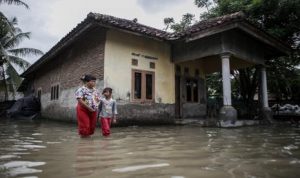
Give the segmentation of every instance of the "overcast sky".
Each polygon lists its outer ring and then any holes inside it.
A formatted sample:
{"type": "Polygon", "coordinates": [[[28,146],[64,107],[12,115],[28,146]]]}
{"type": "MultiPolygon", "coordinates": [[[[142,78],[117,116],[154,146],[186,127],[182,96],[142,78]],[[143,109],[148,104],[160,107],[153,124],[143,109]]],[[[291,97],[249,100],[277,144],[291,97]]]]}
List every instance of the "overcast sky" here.
{"type": "MultiPolygon", "coordinates": [[[[163,20],[166,17],[173,17],[176,21],[180,20],[182,15],[187,12],[195,14],[198,19],[201,10],[194,5],[194,0],[22,0],[30,6],[30,9],[26,9],[21,6],[14,6],[0,5],[0,9],[6,16],[11,17],[16,16],[19,21],[19,25],[24,32],[26,31],[32,32],[31,39],[23,42],[20,46],[32,47],[37,48],[45,52],[46,52],[53,46],[73,28],[84,19],[89,12],[95,12],[114,16],[122,18],[130,19],[138,18],[138,22],[147,25],[160,29],[164,29],[163,20]]],[[[27,59],[32,63],[36,61],[37,57],[32,57],[27,59]]]]}

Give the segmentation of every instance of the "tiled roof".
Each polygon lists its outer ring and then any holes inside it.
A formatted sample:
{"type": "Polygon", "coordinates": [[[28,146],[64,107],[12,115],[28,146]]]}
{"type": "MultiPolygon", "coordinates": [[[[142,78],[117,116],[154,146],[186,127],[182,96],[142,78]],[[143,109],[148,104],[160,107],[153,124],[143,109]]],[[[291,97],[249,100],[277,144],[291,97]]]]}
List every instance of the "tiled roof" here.
{"type": "Polygon", "coordinates": [[[201,21],[190,27],[181,32],[170,33],[168,32],[151,27],[139,23],[133,22],[135,21],[119,18],[113,16],[105,15],[97,13],[89,13],[87,17],[89,19],[96,20],[94,21],[98,22],[103,25],[106,25],[118,28],[118,29],[122,29],[127,30],[145,35],[151,37],[167,40],[171,40],[178,39],[184,36],[198,32],[213,27],[225,24],[225,23],[229,23],[242,20],[245,19],[245,15],[241,12],[237,12],[237,13],[230,14],[215,18],[201,21]]]}
{"type": "Polygon", "coordinates": [[[235,13],[234,13],[218,17],[206,20],[201,21],[189,27],[183,31],[181,32],[171,34],[171,35],[174,39],[174,37],[180,38],[184,36],[200,32],[204,30],[208,29],[229,23],[231,23],[244,20],[246,19],[245,14],[242,12],[237,12],[235,13]]]}
{"type": "Polygon", "coordinates": [[[153,37],[161,39],[167,39],[167,37],[171,34],[167,32],[162,30],[161,30],[148,26],[132,21],[134,20],[129,20],[115,17],[113,16],[105,15],[97,13],[89,13],[87,17],[88,18],[90,18],[103,25],[107,25],[111,27],[115,27],[119,29],[121,28],[122,29],[138,33],[151,37],[153,37]]]}
{"type": "Polygon", "coordinates": [[[83,31],[90,26],[95,25],[99,25],[108,28],[113,28],[140,34],[149,37],[161,40],[168,41],[183,39],[188,36],[195,33],[200,33],[201,31],[208,30],[212,28],[240,21],[246,20],[244,13],[239,12],[219,17],[201,21],[190,27],[181,32],[170,33],[165,31],[141,24],[134,21],[101,14],[97,13],[88,13],[87,18],[80,23],[54,46],[44,55],[36,62],[27,69],[21,76],[24,77],[31,73],[49,60],[67,44],[71,41],[69,40],[75,38],[78,36],[77,34],[83,31]]]}

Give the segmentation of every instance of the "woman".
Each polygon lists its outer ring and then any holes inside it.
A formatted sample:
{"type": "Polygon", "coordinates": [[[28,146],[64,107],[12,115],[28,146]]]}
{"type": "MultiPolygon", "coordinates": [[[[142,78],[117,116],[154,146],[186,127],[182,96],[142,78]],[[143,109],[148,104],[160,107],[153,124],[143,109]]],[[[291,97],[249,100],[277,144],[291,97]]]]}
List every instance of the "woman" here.
{"type": "Polygon", "coordinates": [[[95,90],[96,79],[94,76],[90,75],[85,75],[80,79],[83,81],[84,85],[78,89],[75,93],[76,98],[78,102],[76,110],[77,111],[78,131],[82,138],[83,137],[88,137],[93,134],[96,126],[97,109],[99,104],[100,99],[100,95],[96,89],[95,90]]]}

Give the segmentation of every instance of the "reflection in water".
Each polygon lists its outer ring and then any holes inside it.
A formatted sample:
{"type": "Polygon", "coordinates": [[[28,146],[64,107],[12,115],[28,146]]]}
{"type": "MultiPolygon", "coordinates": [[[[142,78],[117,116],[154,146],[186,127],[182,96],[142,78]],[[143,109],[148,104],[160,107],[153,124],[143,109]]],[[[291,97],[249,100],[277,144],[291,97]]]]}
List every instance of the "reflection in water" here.
{"type": "Polygon", "coordinates": [[[87,139],[80,139],[78,144],[77,145],[76,161],[74,165],[73,166],[76,170],[76,174],[79,176],[87,176],[93,174],[96,169],[96,165],[97,155],[96,153],[97,147],[94,140],[89,138],[85,138],[87,139]]]}
{"type": "Polygon", "coordinates": [[[78,136],[75,125],[49,122],[45,121],[40,123],[20,121],[16,122],[8,121],[0,121],[0,177],[92,177],[126,178],[137,177],[160,177],[179,178],[202,177],[209,178],[222,177],[241,178],[280,177],[287,178],[300,177],[300,128],[270,127],[253,127],[234,129],[202,128],[193,126],[173,127],[132,127],[114,128],[114,133],[111,137],[105,138],[101,136],[99,128],[93,137],[82,139],[78,136]]]}
{"type": "Polygon", "coordinates": [[[166,163],[161,163],[163,164],[158,164],[146,165],[142,165],[132,166],[121,168],[111,170],[114,172],[121,172],[119,173],[126,172],[135,171],[143,169],[152,168],[161,167],[170,166],[170,164],[166,163]]]}
{"type": "Polygon", "coordinates": [[[40,162],[22,161],[11,161],[6,163],[0,166],[4,169],[6,169],[10,171],[8,172],[10,176],[14,176],[18,175],[34,173],[42,172],[42,170],[32,168],[35,167],[40,166],[45,164],[45,162],[40,162]]]}

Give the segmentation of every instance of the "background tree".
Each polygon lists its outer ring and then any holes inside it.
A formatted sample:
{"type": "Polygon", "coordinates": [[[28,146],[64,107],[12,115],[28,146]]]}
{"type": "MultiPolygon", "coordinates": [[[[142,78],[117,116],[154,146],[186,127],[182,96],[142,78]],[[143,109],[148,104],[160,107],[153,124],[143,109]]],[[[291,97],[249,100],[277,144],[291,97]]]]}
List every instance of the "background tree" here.
{"type": "MultiPolygon", "coordinates": [[[[11,24],[6,16],[0,11],[0,24],[1,30],[0,28],[1,32],[2,32],[6,33],[7,29],[8,30],[12,33],[14,27],[12,26],[11,25],[11,24]]],[[[0,6],[4,4],[12,5],[12,4],[14,5],[23,6],[28,9],[29,9],[29,6],[25,3],[23,1],[17,0],[0,0],[0,6]]],[[[1,33],[2,36],[3,33],[1,33]]]]}
{"type": "Polygon", "coordinates": [[[29,8],[28,4],[27,4],[20,0],[0,0],[0,5],[3,4],[13,5],[11,4],[16,5],[18,5],[26,7],[28,9],[29,8]]]}
{"type": "Polygon", "coordinates": [[[182,31],[193,24],[193,23],[197,22],[195,20],[195,15],[190,13],[187,13],[183,15],[181,21],[179,23],[175,23],[174,19],[169,17],[168,18],[164,18],[165,30],[168,30],[169,28],[174,31],[178,32],[182,31]]]}
{"type": "MultiPolygon", "coordinates": [[[[1,11],[0,14],[0,62],[0,78],[2,82],[0,84],[0,90],[5,91],[5,100],[9,99],[8,98],[8,90],[14,94],[16,87],[18,87],[21,81],[21,79],[17,71],[20,70],[25,70],[29,67],[30,63],[26,61],[23,57],[34,55],[41,55],[43,54],[40,50],[32,48],[18,48],[19,44],[26,39],[30,39],[30,32],[23,32],[17,25],[18,23],[17,18],[12,18],[10,21],[1,11]]],[[[21,1],[17,0],[0,0],[0,5],[5,3],[9,4],[21,5],[27,8],[29,8],[27,4],[21,1]]]]}
{"type": "MultiPolygon", "coordinates": [[[[299,70],[297,67],[300,63],[299,53],[300,45],[300,0],[253,0],[249,1],[241,0],[228,0],[224,1],[218,0],[220,1],[214,1],[217,5],[210,10],[206,15],[207,18],[233,13],[242,10],[247,16],[249,20],[272,35],[277,37],[293,47],[293,54],[288,57],[284,57],[269,59],[267,63],[268,81],[269,91],[276,96],[277,100],[286,99],[299,100],[299,96],[294,95],[291,89],[297,88],[297,81],[299,81],[299,70]]],[[[257,73],[257,68],[253,67],[248,69],[240,69],[236,78],[236,82],[240,84],[238,86],[242,97],[247,105],[252,105],[254,96],[255,86],[257,86],[258,80],[257,73]]]]}

